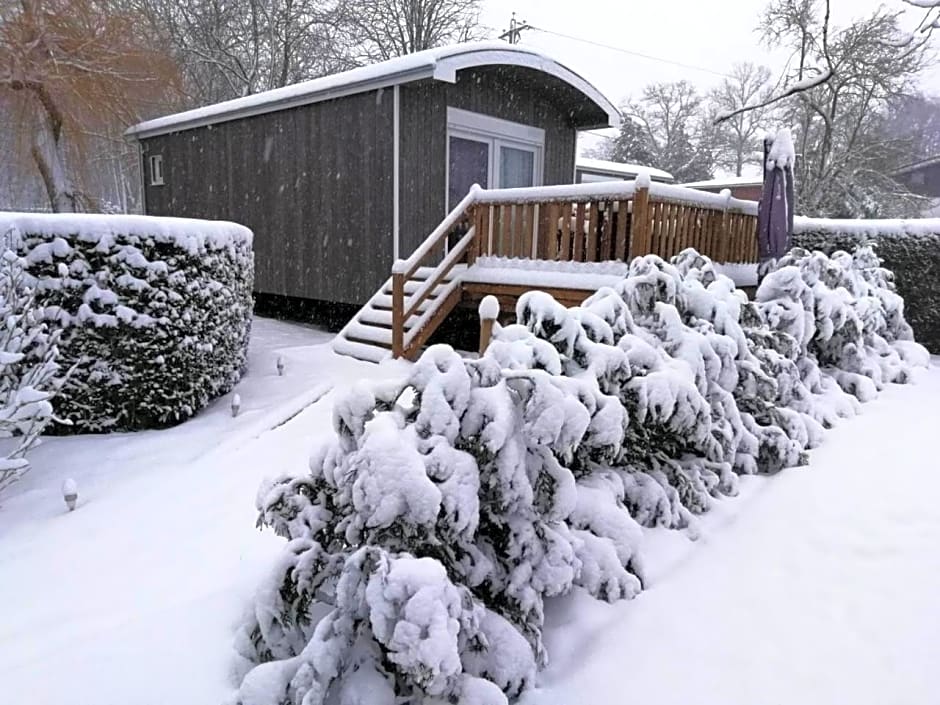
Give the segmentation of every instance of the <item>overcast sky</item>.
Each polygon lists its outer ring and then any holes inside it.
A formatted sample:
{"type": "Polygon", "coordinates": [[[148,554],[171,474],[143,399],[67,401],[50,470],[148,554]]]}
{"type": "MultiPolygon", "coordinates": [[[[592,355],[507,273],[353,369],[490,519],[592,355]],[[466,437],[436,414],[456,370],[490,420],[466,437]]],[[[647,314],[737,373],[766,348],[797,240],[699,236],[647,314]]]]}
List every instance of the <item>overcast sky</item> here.
{"type": "MultiPolygon", "coordinates": [[[[735,62],[747,60],[779,70],[785,57],[771,55],[760,43],[755,28],[765,0],[540,0],[484,0],[483,23],[495,30],[507,29],[513,10],[519,18],[537,27],[643,54],[664,58],[701,69],[696,70],[627,54],[544,32],[530,31],[523,32],[523,42],[543,49],[589,80],[618,105],[652,81],[690,80],[703,91],[721,80],[720,73],[727,72],[735,62]]],[[[832,0],[833,25],[845,24],[855,17],[866,15],[882,4],[901,8],[901,0],[832,0]]],[[[933,70],[925,80],[925,90],[940,94],[940,71],[933,70]]],[[[911,22],[916,22],[915,13],[910,11],[911,22]]]]}

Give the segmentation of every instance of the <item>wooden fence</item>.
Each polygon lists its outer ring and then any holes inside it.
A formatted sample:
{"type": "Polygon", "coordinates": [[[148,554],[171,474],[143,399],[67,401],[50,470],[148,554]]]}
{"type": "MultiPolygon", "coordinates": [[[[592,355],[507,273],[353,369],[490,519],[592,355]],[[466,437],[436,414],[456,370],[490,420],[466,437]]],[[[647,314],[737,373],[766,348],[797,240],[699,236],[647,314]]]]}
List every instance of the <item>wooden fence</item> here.
{"type": "Polygon", "coordinates": [[[756,214],[742,209],[728,209],[670,198],[652,196],[647,189],[637,189],[630,198],[602,199],[531,200],[517,203],[501,200],[488,201],[487,191],[468,209],[467,222],[475,225],[478,241],[475,251],[482,255],[579,262],[628,261],[636,256],[654,254],[667,259],[690,247],[718,262],[753,263],[757,261],[756,214]]]}

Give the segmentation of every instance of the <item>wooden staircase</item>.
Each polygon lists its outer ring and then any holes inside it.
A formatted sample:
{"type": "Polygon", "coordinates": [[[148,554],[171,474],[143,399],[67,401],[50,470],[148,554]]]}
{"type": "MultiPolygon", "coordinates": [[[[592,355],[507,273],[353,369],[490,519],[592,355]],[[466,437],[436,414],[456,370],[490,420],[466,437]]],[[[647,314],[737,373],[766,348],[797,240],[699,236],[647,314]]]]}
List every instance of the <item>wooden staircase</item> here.
{"type": "Polygon", "coordinates": [[[559,276],[539,275],[536,267],[527,281],[519,281],[518,272],[489,268],[484,273],[475,264],[479,256],[546,262],[589,269],[601,263],[628,262],[637,256],[655,254],[667,260],[689,246],[717,262],[753,263],[757,261],[757,203],[663,184],[651,184],[646,180],[485,191],[475,186],[408,259],[395,261],[390,278],[334,339],[335,352],[371,362],[400,357],[415,359],[436,329],[462,300],[474,301],[486,294],[496,294],[503,306],[522,293],[536,289],[550,291],[558,300],[579,303],[590,290],[590,277],[574,276],[559,284],[559,276]]]}
{"type": "MultiPolygon", "coordinates": [[[[381,288],[340,332],[332,344],[337,353],[374,363],[393,357],[393,278],[389,278],[381,288]]],[[[417,307],[415,313],[403,325],[403,338],[409,338],[424,314],[437,309],[442,300],[448,296],[454,282],[454,278],[444,278],[417,307]]],[[[420,267],[404,285],[404,294],[411,296],[434,275],[435,269],[431,267],[420,267]]]]}
{"type": "Polygon", "coordinates": [[[473,206],[480,189],[474,188],[407,260],[399,260],[394,263],[391,277],[334,340],[335,352],[367,361],[379,362],[390,357],[413,359],[438,327],[461,299],[460,273],[476,258],[473,248],[477,241],[475,224],[469,221],[475,213],[473,206]],[[461,237],[455,245],[450,246],[448,240],[455,236],[461,237]],[[428,261],[441,259],[432,266],[424,266],[428,261]]]}

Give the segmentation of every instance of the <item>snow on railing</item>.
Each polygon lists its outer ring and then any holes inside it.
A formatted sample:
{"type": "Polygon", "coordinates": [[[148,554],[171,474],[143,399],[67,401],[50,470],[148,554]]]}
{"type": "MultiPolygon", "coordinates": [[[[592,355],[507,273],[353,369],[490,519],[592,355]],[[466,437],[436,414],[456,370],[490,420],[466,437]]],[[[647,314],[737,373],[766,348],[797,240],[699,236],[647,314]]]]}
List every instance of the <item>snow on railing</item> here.
{"type": "MultiPolygon", "coordinates": [[[[644,187],[641,175],[635,181],[615,181],[504,189],[477,189],[473,203],[494,204],[519,204],[570,201],[616,200],[633,198],[637,190],[644,187]]],[[[757,216],[758,202],[734,198],[729,194],[719,194],[676,185],[647,181],[647,188],[651,198],[722,210],[733,210],[757,216]]]]}
{"type": "Polygon", "coordinates": [[[478,189],[473,203],[492,204],[520,204],[541,202],[602,200],[613,199],[628,199],[634,196],[636,188],[636,181],[612,181],[604,182],[501,189],[478,189]]]}
{"type": "Polygon", "coordinates": [[[724,210],[741,212],[747,215],[757,216],[758,202],[734,198],[727,189],[718,194],[687,187],[653,182],[650,186],[649,191],[650,197],[657,200],[665,200],[718,210],[724,210]]]}

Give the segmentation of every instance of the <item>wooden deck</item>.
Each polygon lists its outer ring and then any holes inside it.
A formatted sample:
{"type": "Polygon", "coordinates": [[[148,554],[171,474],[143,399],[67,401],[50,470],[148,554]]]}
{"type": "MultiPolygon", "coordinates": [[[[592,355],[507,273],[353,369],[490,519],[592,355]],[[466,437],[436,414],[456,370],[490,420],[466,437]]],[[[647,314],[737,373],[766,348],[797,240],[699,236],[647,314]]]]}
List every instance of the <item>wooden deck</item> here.
{"type": "Polygon", "coordinates": [[[504,310],[511,310],[520,294],[536,289],[547,291],[565,305],[577,305],[597,289],[596,263],[628,262],[637,256],[654,254],[667,259],[690,247],[720,263],[757,263],[757,203],[660,184],[640,185],[630,181],[530,189],[474,190],[460,203],[409,258],[395,263],[390,280],[337,337],[336,351],[374,361],[388,356],[414,359],[437,328],[459,304],[471,305],[489,293],[497,296],[504,310]],[[544,270],[565,269],[557,263],[574,263],[564,275],[539,273],[544,270]],[[499,266],[500,261],[528,275],[507,277],[510,271],[499,266]],[[527,268],[518,266],[534,260],[546,264],[527,268]]]}

